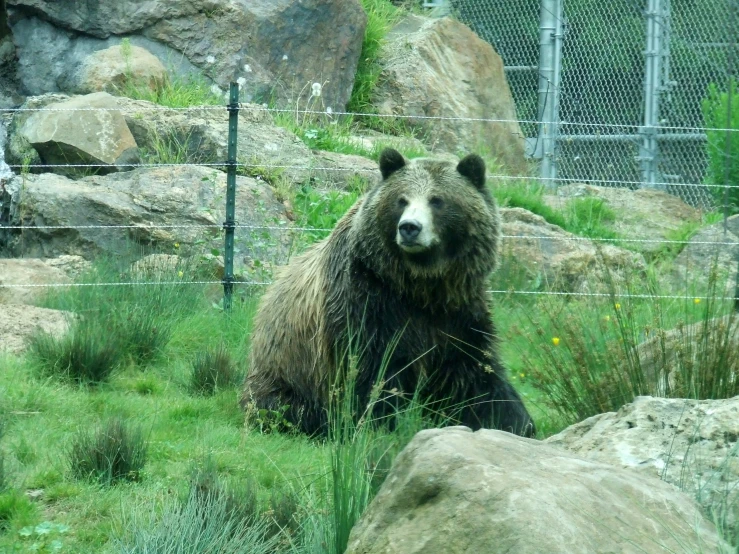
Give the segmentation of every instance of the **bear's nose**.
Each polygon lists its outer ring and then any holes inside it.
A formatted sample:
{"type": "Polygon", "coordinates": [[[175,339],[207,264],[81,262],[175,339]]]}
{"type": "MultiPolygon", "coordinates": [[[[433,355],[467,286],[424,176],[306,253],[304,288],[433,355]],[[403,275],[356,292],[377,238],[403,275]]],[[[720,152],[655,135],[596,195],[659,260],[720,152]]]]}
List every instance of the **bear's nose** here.
{"type": "Polygon", "coordinates": [[[400,223],[398,227],[401,237],[405,240],[412,240],[416,238],[420,233],[422,229],[422,224],[416,220],[405,220],[400,223]]]}

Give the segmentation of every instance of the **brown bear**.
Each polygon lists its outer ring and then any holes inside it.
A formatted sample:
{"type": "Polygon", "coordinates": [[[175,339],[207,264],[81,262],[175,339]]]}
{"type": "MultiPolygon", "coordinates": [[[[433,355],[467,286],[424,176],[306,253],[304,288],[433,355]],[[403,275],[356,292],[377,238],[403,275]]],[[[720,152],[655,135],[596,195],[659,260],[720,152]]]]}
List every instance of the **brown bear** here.
{"type": "Polygon", "coordinates": [[[394,149],[385,149],[379,159],[382,180],[357,201],[336,226],[332,233],[280,270],[263,297],[253,325],[249,370],[241,401],[246,409],[284,410],[283,418],[308,434],[326,432],[329,391],[352,356],[358,413],[363,413],[378,381],[386,396],[373,404],[374,415],[379,418],[398,408],[398,403],[415,395],[427,404],[456,407],[456,421],[473,429],[494,428],[533,437],[536,428],[519,395],[508,382],[498,354],[496,333],[489,307],[489,278],[499,255],[500,222],[496,204],[486,186],[485,162],[474,153],[455,163],[426,158],[409,161],[394,149]]]}

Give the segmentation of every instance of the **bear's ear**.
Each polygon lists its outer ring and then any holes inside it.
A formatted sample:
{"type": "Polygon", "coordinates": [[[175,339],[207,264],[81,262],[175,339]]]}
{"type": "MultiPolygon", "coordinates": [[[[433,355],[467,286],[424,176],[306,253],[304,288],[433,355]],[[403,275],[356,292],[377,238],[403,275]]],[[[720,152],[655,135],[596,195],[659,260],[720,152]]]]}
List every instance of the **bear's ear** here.
{"type": "Polygon", "coordinates": [[[462,175],[470,180],[475,187],[481,190],[485,187],[486,173],[485,161],[479,156],[475,154],[469,154],[460,161],[457,166],[457,171],[462,175]]]}
{"type": "Polygon", "coordinates": [[[402,155],[397,150],[390,148],[385,148],[381,153],[379,160],[380,169],[383,179],[387,179],[391,175],[405,166],[406,162],[402,155]]]}

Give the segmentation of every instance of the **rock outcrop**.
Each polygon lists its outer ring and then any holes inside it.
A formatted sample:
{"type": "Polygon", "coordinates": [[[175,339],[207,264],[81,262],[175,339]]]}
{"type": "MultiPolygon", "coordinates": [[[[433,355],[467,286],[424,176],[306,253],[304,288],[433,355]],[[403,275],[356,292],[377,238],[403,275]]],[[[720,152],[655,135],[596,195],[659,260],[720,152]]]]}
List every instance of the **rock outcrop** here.
{"type": "Polygon", "coordinates": [[[303,104],[312,95],[311,85],[316,82],[323,85],[319,104],[337,111],[343,110],[349,98],[360,53],[367,18],[358,0],[252,0],[248,2],[231,2],[227,0],[155,0],[143,3],[138,0],[116,0],[51,2],[44,0],[7,0],[11,14],[10,23],[18,48],[21,81],[27,93],[36,95],[51,92],[66,92],[76,90],[74,81],[77,71],[87,57],[94,52],[119,44],[122,36],[129,37],[132,45],[144,47],[180,74],[202,73],[225,90],[230,80],[243,80],[242,100],[263,102],[271,98],[294,102],[302,92],[303,104]]]}
{"type": "MultiPolygon", "coordinates": [[[[63,254],[79,255],[91,259],[102,254],[118,256],[130,255],[132,247],[145,247],[155,252],[202,256],[223,248],[222,224],[225,219],[226,174],[215,169],[196,166],[175,167],[141,168],[134,171],[87,177],[76,181],[54,174],[45,174],[14,177],[5,187],[2,203],[9,205],[4,221],[0,218],[0,250],[14,256],[53,257],[63,254]],[[23,232],[3,229],[3,225],[24,225],[23,232]]],[[[250,178],[237,177],[236,221],[242,226],[236,229],[236,272],[250,274],[255,261],[283,262],[289,251],[292,238],[284,207],[275,198],[270,188],[250,178]],[[273,228],[269,233],[264,227],[273,228]]]]}
{"type": "Polygon", "coordinates": [[[524,136],[516,120],[515,105],[504,73],[502,60],[492,47],[463,24],[451,18],[431,19],[410,15],[395,27],[388,36],[380,58],[382,71],[372,102],[381,114],[411,116],[407,121],[421,130],[427,142],[434,148],[456,153],[460,150],[487,153],[498,160],[508,172],[523,173],[526,169],[524,154],[524,136]],[[454,118],[472,118],[500,120],[496,122],[484,121],[467,121],[454,118]],[[446,117],[451,119],[425,119],[429,117],[446,117]]]}
{"type": "Polygon", "coordinates": [[[23,352],[27,348],[28,340],[36,333],[40,331],[59,337],[68,331],[71,314],[62,311],[23,305],[1,305],[0,310],[0,353],[5,352],[16,354],[23,352]]]}
{"type": "Polygon", "coordinates": [[[68,164],[72,167],[54,167],[54,172],[72,175],[83,175],[94,171],[100,173],[130,168],[129,164],[139,163],[138,146],[121,113],[114,97],[104,92],[100,92],[47,104],[44,111],[33,112],[25,118],[21,128],[16,128],[17,136],[13,139],[29,145],[38,153],[40,163],[61,166],[68,164]],[[73,167],[90,165],[95,167],[73,167]]]}
{"type": "Polygon", "coordinates": [[[597,415],[571,426],[546,440],[548,444],[563,448],[585,459],[629,469],[637,474],[663,479],[698,499],[708,517],[722,526],[727,539],[739,540],[739,397],[725,400],[707,400],[703,401],[646,397],[637,397],[634,402],[625,406],[618,411],[597,415]]]}
{"type": "Polygon", "coordinates": [[[538,279],[546,283],[547,287],[566,292],[607,292],[610,286],[609,278],[616,288],[638,278],[646,271],[646,262],[641,254],[609,244],[600,244],[570,233],[555,225],[549,223],[542,217],[521,208],[501,208],[503,243],[503,255],[512,257],[530,272],[539,275],[538,279]]]}
{"type": "Polygon", "coordinates": [[[66,255],[55,258],[46,259],[30,258],[14,258],[0,259],[0,304],[22,304],[29,305],[35,303],[48,289],[42,285],[63,285],[69,283],[91,266],[83,257],[66,255]]]}
{"type": "Polygon", "coordinates": [[[566,554],[657,553],[687,551],[718,552],[722,544],[712,523],[702,516],[694,500],[661,480],[607,464],[588,460],[534,440],[517,437],[500,431],[484,430],[473,433],[467,428],[453,427],[419,432],[397,457],[389,474],[374,500],[351,532],[346,554],[443,554],[497,552],[514,552],[518,554],[566,554]]]}

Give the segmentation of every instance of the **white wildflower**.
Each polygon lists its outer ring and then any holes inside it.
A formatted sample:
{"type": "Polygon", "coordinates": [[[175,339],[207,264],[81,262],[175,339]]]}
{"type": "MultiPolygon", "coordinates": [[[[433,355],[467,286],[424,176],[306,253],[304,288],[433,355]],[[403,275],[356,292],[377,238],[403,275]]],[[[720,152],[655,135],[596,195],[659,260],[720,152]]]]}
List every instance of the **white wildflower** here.
{"type": "Polygon", "coordinates": [[[247,73],[251,73],[252,71],[252,69],[249,64],[245,64],[243,67],[245,72],[247,73]]]}
{"type": "Polygon", "coordinates": [[[215,62],[215,57],[211,55],[209,55],[208,57],[207,55],[206,62],[210,64],[216,63],[215,62]]]}
{"type": "Polygon", "coordinates": [[[326,109],[326,113],[330,115],[331,113],[332,115],[333,111],[331,107],[327,107],[326,109]]]}
{"type": "Polygon", "coordinates": [[[237,80],[237,81],[239,88],[243,87],[246,83],[247,82],[245,77],[239,77],[237,80]]]}
{"type": "Polygon", "coordinates": [[[320,83],[316,82],[314,82],[311,87],[312,91],[312,96],[317,97],[321,96],[321,90],[322,88],[320,83]]]}
{"type": "Polygon", "coordinates": [[[283,61],[287,61],[288,59],[288,58],[287,54],[284,54],[282,58],[283,61]]]}

